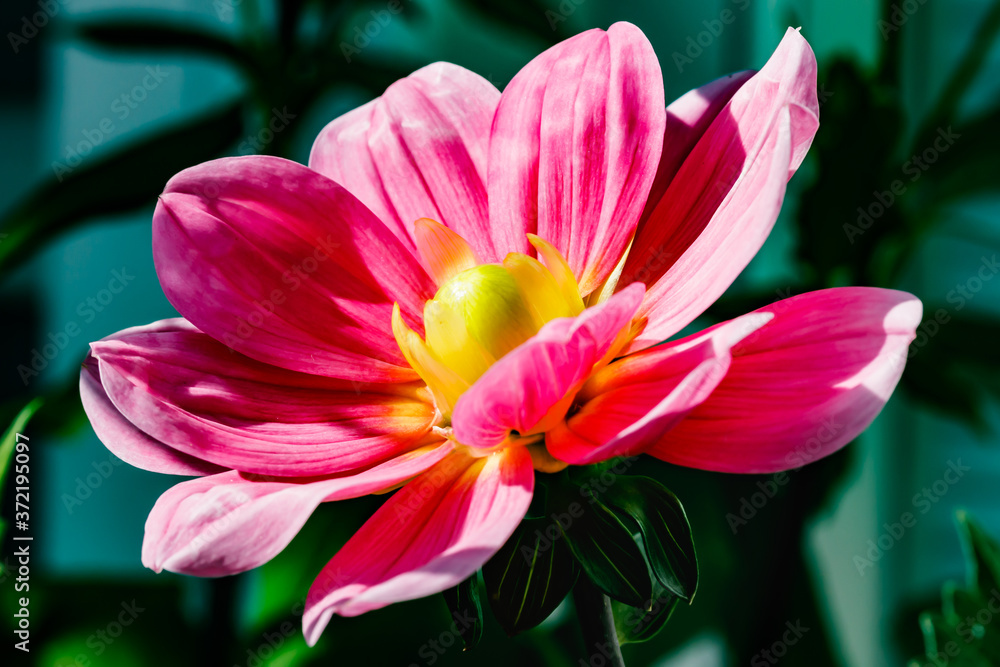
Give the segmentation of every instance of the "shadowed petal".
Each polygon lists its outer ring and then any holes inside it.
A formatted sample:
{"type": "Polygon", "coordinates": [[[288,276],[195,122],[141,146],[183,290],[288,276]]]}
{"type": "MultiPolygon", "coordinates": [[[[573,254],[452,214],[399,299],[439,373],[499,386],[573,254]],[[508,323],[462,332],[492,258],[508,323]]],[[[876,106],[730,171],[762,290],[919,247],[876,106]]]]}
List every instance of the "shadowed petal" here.
{"type": "Polygon", "coordinates": [[[586,310],[576,318],[559,318],[548,323],[533,337],[491,366],[457,401],[452,418],[455,437],[460,442],[473,447],[488,448],[502,443],[513,430],[523,435],[547,430],[550,419],[561,420],[575,392],[611,350],[617,338],[630,321],[643,296],[643,286],[636,284],[614,295],[610,300],[586,310]]]}
{"type": "Polygon", "coordinates": [[[250,472],[291,476],[316,476],[365,467],[415,448],[426,437],[434,420],[434,409],[420,384],[373,384],[309,375],[270,366],[233,352],[209,336],[188,325],[169,330],[164,327],[137,328],[92,345],[93,355],[98,362],[104,390],[119,413],[145,433],[177,450],[225,467],[250,472]]]}
{"type": "Polygon", "coordinates": [[[406,364],[391,333],[392,304],[398,301],[404,315],[418,325],[424,301],[433,294],[434,285],[414,256],[369,210],[342,187],[302,165],[278,158],[254,156],[216,160],[185,170],[170,180],[154,212],[153,247],[157,272],[165,294],[178,311],[205,333],[251,358],[292,370],[362,381],[398,382],[416,379],[416,375],[406,364]]]}
{"type": "Polygon", "coordinates": [[[672,463],[721,472],[766,473],[798,467],[832,453],[856,437],[873,421],[891,394],[902,373],[909,344],[922,315],[921,301],[904,292],[873,288],[837,288],[803,294],[759,309],[757,313],[773,313],[775,319],[732,348],[731,369],[710,397],[661,439],[648,453],[672,463]]]}
{"type": "Polygon", "coordinates": [[[456,453],[400,489],[369,519],[322,570],[308,593],[303,621],[306,642],[313,646],[334,613],[351,617],[396,602],[422,597],[451,588],[474,573],[505,543],[527,511],[533,493],[534,473],[527,449],[518,446],[476,459],[456,453]]]}
{"type": "Polygon", "coordinates": [[[669,187],[635,239],[621,275],[623,284],[636,280],[648,285],[648,294],[639,314],[648,320],[645,328],[629,347],[630,352],[663,341],[691,322],[724,292],[762,246],[779,214],[787,180],[803,159],[818,126],[815,56],[796,30],[789,30],[768,63],[737,91],[707,129],[671,181],[669,187]]]}
{"type": "Polygon", "coordinates": [[[322,502],[358,497],[383,490],[421,473],[445,457],[452,450],[452,443],[444,442],[408,453],[362,472],[337,478],[311,481],[264,477],[231,471],[178,484],[161,495],[147,519],[142,552],[142,564],[157,572],[164,570],[199,576],[221,576],[245,571],[263,564],[281,552],[298,532],[318,505],[322,502]]]}
{"type": "Polygon", "coordinates": [[[576,465],[586,465],[617,456],[627,456],[639,453],[652,444],[709,396],[725,375],[730,365],[730,348],[770,320],[770,314],[749,314],[706,332],[652,348],[617,360],[593,376],[582,389],[575,400],[582,405],[571,417],[546,434],[546,448],[557,459],[576,465]]]}
{"type": "Polygon", "coordinates": [[[315,139],[308,166],[346,187],[388,225],[398,237],[413,248],[412,225],[418,218],[433,218],[460,234],[484,261],[500,261],[505,251],[495,247],[491,227],[487,224],[486,179],[487,149],[490,126],[501,93],[487,80],[459,66],[448,63],[434,63],[391,85],[379,98],[332,121],[315,139]]]}
{"type": "Polygon", "coordinates": [[[570,263],[584,296],[598,287],[611,273],[629,243],[652,184],[664,136],[665,112],[661,70],[651,46],[639,29],[629,23],[615,23],[608,31],[590,30],[555,45],[531,61],[506,87],[497,110],[491,133],[488,182],[490,222],[504,238],[496,245],[510,251],[530,252],[524,234],[534,233],[553,244],[570,263]]]}
{"type": "Polygon", "coordinates": [[[80,395],[85,412],[98,438],[116,457],[135,467],[157,473],[194,476],[209,475],[224,471],[224,468],[176,450],[148,435],[123,416],[113,405],[102,385],[98,362],[89,354],[81,369],[80,384],[80,395]]]}

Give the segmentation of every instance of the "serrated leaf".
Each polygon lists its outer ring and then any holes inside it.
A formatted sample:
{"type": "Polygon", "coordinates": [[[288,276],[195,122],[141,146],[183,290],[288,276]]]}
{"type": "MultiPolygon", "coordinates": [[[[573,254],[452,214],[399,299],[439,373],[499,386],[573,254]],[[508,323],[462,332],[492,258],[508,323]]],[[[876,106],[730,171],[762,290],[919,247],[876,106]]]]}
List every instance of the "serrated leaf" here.
{"type": "Polygon", "coordinates": [[[454,624],[463,640],[466,650],[474,648],[481,639],[483,630],[483,618],[480,598],[478,572],[454,587],[443,592],[443,595],[451,613],[454,624]]]}
{"type": "Polygon", "coordinates": [[[698,564],[690,526],[682,504],[670,490],[652,478],[633,476],[620,476],[614,485],[610,486],[605,493],[604,498],[612,508],[625,513],[637,523],[641,532],[646,555],[656,578],[665,588],[682,598],[692,600],[696,592],[698,581],[698,564]]]}
{"type": "Polygon", "coordinates": [[[551,518],[524,519],[509,540],[483,567],[483,577],[491,609],[506,633],[511,636],[535,627],[547,618],[567,595],[576,581],[579,570],[567,545],[551,518]],[[547,530],[554,538],[546,535],[547,530]]]}
{"type": "Polygon", "coordinates": [[[643,606],[651,599],[653,587],[646,560],[631,532],[613,511],[596,497],[591,495],[590,501],[582,507],[582,512],[566,527],[560,526],[574,557],[584,572],[597,587],[613,599],[634,606],[643,606]]]}

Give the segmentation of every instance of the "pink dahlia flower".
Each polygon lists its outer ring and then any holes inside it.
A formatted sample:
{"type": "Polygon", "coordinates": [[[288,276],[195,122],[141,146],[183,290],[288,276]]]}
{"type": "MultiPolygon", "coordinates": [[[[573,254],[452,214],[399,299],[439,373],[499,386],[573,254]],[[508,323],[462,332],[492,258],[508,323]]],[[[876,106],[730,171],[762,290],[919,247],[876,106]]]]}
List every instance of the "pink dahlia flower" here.
{"type": "Polygon", "coordinates": [[[905,354],[921,316],[921,303],[910,294],[882,289],[842,288],[802,294],[678,340],[667,341],[695,319],[728,287],[762,245],[777,217],[788,180],[802,161],[818,126],[815,58],[799,32],[790,29],[763,70],[721,78],[665,106],[661,72],[649,42],[635,26],[621,23],[565,40],[531,61],[502,92],[474,73],[445,62],[429,66],[390,86],[383,96],[331,122],[315,141],[308,167],[272,156],[222,159],[190,168],[170,180],[154,212],[153,255],[163,290],[183,317],[125,330],[94,344],[80,379],[83,402],[98,437],[120,458],[142,469],[198,477],[175,485],[159,499],[148,518],[141,560],[152,569],[215,577],[255,568],[281,552],[320,503],[398,489],[329,562],[308,593],[304,622],[306,640],[314,644],[333,613],[348,616],[445,590],[472,575],[504,544],[530,507],[535,474],[643,452],[677,464],[715,471],[761,473],[796,467],[831,453],[858,435],[879,412],[901,375],[905,354]]]}

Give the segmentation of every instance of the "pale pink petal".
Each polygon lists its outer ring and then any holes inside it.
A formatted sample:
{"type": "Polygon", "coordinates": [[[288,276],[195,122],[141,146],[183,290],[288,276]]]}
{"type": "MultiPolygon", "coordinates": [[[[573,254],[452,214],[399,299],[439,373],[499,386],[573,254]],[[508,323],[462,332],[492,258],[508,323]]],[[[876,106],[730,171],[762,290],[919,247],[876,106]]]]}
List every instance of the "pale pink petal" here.
{"type": "Polygon", "coordinates": [[[325,566],[310,589],[303,619],[304,634],[308,645],[314,645],[333,614],[353,616],[397,602],[422,597],[448,589],[472,575],[506,542],[530,506],[534,482],[534,472],[527,449],[519,446],[476,459],[455,453],[396,492],[355,534],[325,566]]]}
{"type": "Polygon", "coordinates": [[[231,351],[209,336],[188,325],[171,330],[161,327],[133,329],[92,345],[92,354],[99,364],[101,382],[115,409],[139,429],[174,449],[228,468],[257,473],[290,476],[317,476],[365,467],[415,448],[426,438],[435,419],[434,409],[421,384],[372,384],[298,373],[261,363],[231,351]]]}
{"type": "Polygon", "coordinates": [[[808,293],[780,301],[755,312],[775,314],[772,321],[732,348],[730,371],[711,395],[647,452],[672,463],[721,472],[768,473],[797,467],[826,456],[852,440],[872,422],[890,396],[903,371],[908,348],[923,312],[920,301],[906,292],[872,288],[837,288],[808,293]]]}
{"type": "Polygon", "coordinates": [[[114,406],[108,397],[102,385],[97,361],[88,355],[81,371],[80,380],[80,392],[82,405],[96,435],[112,454],[128,464],[148,471],[166,474],[200,476],[223,472],[224,468],[199,459],[174,449],[148,435],[126,419],[114,406]]]}
{"type": "Polygon", "coordinates": [[[457,401],[452,417],[453,433],[459,442],[472,447],[488,448],[502,443],[513,430],[523,435],[533,432],[555,407],[566,402],[609,351],[620,331],[628,325],[644,295],[642,285],[636,284],[621,291],[605,302],[586,310],[576,318],[561,318],[550,321],[533,337],[492,365],[457,401]]]}
{"type": "Polygon", "coordinates": [[[153,252],[160,283],[170,302],[198,328],[228,346],[254,359],[292,370],[356,380],[393,382],[417,379],[406,363],[391,332],[392,302],[398,302],[406,319],[419,328],[424,301],[433,295],[434,285],[415,256],[362,204],[338,184],[301,165],[275,157],[253,156],[216,160],[185,170],[169,181],[154,213],[153,252]]]}
{"type": "Polygon", "coordinates": [[[397,236],[413,248],[412,227],[415,220],[426,217],[441,222],[465,238],[483,261],[500,261],[505,253],[503,248],[495,249],[487,217],[486,182],[487,150],[490,126],[501,94],[489,81],[457,65],[436,62],[389,86],[383,96],[330,122],[315,140],[309,162],[310,167],[345,186],[387,224],[397,236]]]}
{"type": "Polygon", "coordinates": [[[736,92],[755,72],[750,69],[721,77],[683,95],[666,107],[666,126],[661,155],[655,178],[636,231],[639,236],[646,222],[662,198],[673,178],[704,133],[736,92]]]}
{"type": "Polygon", "coordinates": [[[162,494],[147,519],[141,559],[145,566],[157,572],[163,570],[199,576],[221,576],[245,571],[263,564],[281,552],[298,532],[318,505],[323,502],[353,498],[384,490],[421,473],[443,459],[454,446],[447,441],[401,456],[359,473],[330,479],[302,480],[265,477],[230,471],[181,483],[162,494]]]}
{"type": "Polygon", "coordinates": [[[530,252],[524,233],[535,233],[558,248],[572,268],[584,295],[594,290],[609,276],[629,243],[650,190],[663,143],[665,114],[661,69],[651,46],[639,29],[629,23],[615,23],[608,31],[590,30],[555,45],[531,61],[507,86],[500,101],[491,132],[488,181],[490,223],[501,237],[496,247],[512,251],[530,252]]]}
{"type": "Polygon", "coordinates": [[[786,182],[802,160],[818,127],[815,56],[796,30],[789,30],[767,65],[740,88],[713,121],[671,181],[669,187],[635,239],[621,276],[624,284],[637,279],[650,288],[639,315],[649,319],[645,329],[628,348],[633,351],[665,340],[691,322],[723,293],[762,246],[776,219],[783,199],[786,182]]]}
{"type": "Polygon", "coordinates": [[[576,465],[586,465],[617,456],[629,456],[639,453],[652,444],[708,397],[723,378],[730,365],[730,348],[770,320],[769,314],[749,314],[708,331],[630,355],[614,362],[593,376],[576,397],[580,408],[564,422],[546,433],[545,442],[548,451],[558,459],[576,465]]]}

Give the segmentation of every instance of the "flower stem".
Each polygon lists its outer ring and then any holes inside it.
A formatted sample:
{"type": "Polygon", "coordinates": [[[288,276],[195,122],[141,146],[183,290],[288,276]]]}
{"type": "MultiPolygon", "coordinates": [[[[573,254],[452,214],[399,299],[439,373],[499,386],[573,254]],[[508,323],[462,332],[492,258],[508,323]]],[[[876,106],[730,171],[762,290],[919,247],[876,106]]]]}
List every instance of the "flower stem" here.
{"type": "Polygon", "coordinates": [[[581,574],[573,590],[574,601],[585,644],[586,652],[585,662],[580,664],[594,664],[592,659],[600,655],[606,661],[599,662],[610,667],[625,667],[616,631],[610,598],[597,588],[585,574],[581,574]]]}

